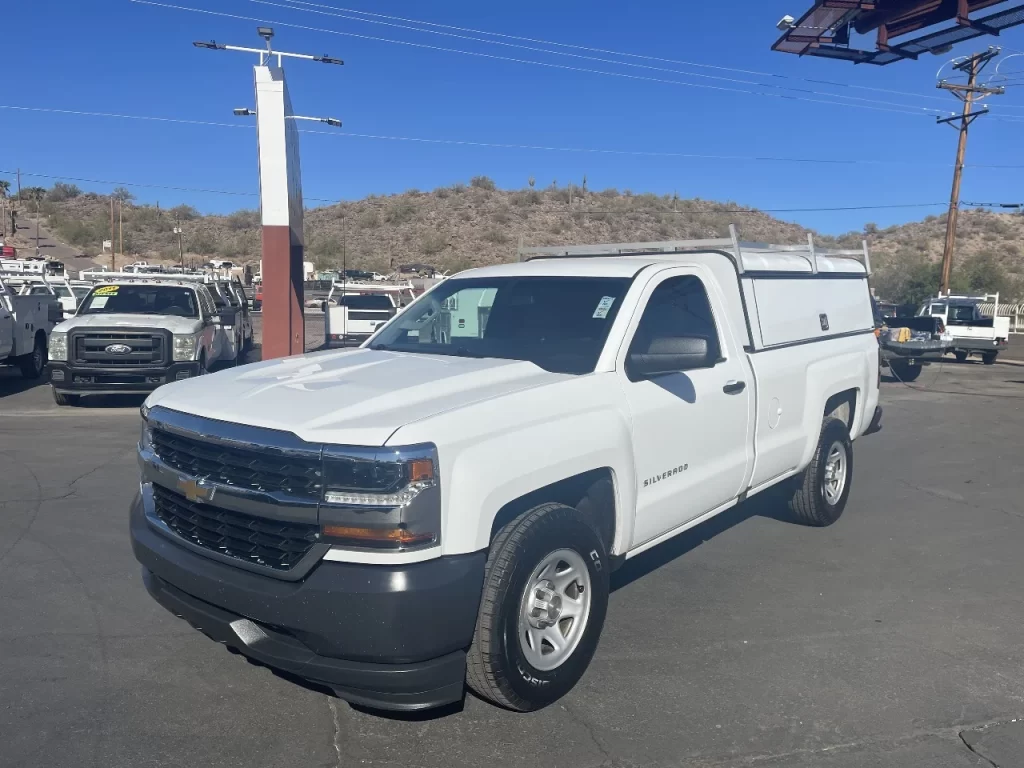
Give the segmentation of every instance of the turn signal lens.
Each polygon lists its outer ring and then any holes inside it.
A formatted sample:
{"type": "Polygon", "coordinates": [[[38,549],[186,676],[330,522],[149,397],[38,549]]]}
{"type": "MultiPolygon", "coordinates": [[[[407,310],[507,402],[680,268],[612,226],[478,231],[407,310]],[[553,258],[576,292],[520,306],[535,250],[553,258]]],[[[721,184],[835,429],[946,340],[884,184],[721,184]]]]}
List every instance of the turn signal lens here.
{"type": "Polygon", "coordinates": [[[422,459],[416,459],[409,462],[409,471],[410,475],[409,479],[411,483],[429,482],[434,480],[434,464],[432,460],[427,457],[422,459]]]}
{"type": "Polygon", "coordinates": [[[322,530],[322,537],[330,543],[347,544],[354,544],[365,546],[387,548],[398,548],[429,543],[433,542],[436,538],[434,533],[415,533],[403,528],[374,528],[336,525],[323,525],[322,530]]]}

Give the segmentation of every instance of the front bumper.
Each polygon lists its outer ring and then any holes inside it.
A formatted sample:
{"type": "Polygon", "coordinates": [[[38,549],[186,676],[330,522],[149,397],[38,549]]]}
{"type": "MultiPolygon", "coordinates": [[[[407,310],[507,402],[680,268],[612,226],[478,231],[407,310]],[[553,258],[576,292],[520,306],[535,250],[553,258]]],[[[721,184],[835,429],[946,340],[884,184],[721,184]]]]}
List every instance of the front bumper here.
{"type": "Polygon", "coordinates": [[[166,383],[199,376],[199,363],[195,361],[174,363],[160,367],[113,367],[81,366],[65,362],[49,362],[50,380],[55,391],[65,394],[96,394],[147,393],[166,383]]]}
{"type": "Polygon", "coordinates": [[[289,582],[222,563],[189,550],[152,526],[145,517],[141,495],[135,497],[130,516],[131,541],[136,558],[142,563],[145,587],[160,604],[222,643],[265,665],[329,687],[343,699],[384,709],[411,710],[436,707],[462,699],[466,653],[474,632],[487,554],[480,552],[400,566],[384,566],[322,561],[300,582],[289,582]]]}

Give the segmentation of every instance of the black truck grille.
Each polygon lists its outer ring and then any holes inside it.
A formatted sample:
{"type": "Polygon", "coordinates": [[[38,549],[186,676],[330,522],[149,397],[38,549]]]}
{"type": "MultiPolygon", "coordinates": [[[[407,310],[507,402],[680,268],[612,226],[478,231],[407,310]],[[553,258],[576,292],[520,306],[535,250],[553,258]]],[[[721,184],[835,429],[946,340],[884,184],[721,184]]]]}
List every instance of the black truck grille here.
{"type": "Polygon", "coordinates": [[[156,427],[153,432],[154,451],[164,463],[186,474],[213,482],[255,491],[283,493],[294,497],[319,500],[322,488],[320,457],[299,457],[275,453],[273,448],[249,449],[196,439],[156,427]]]}
{"type": "Polygon", "coordinates": [[[187,541],[211,551],[247,562],[281,571],[288,571],[301,561],[317,541],[317,526],[259,518],[199,503],[191,503],[185,497],[159,486],[153,485],[155,515],[176,534],[187,541]]]}
{"type": "Polygon", "coordinates": [[[144,366],[152,367],[163,365],[168,359],[166,335],[159,333],[129,333],[100,331],[93,333],[79,333],[73,335],[73,352],[76,363],[89,366],[117,366],[121,367],[144,366]],[[108,351],[115,348],[116,352],[108,351]]]}

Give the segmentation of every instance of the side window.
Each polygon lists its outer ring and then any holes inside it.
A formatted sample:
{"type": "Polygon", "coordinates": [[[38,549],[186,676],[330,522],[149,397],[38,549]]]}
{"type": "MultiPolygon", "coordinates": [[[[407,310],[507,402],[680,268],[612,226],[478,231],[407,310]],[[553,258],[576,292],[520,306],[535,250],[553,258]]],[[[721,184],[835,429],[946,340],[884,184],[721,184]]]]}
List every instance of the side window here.
{"type": "Polygon", "coordinates": [[[649,354],[657,348],[659,340],[683,337],[695,337],[705,339],[708,346],[708,358],[713,361],[722,358],[718,331],[706,290],[700,279],[694,276],[681,276],[665,280],[652,293],[638,325],[629,350],[630,354],[649,354]]]}

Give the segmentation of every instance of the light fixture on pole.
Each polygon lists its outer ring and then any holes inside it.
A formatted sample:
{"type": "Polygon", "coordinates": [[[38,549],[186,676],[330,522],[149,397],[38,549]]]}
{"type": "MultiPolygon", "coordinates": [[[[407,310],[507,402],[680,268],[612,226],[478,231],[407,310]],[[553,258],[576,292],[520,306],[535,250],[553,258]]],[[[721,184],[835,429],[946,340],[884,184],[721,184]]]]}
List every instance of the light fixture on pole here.
{"type": "MultiPolygon", "coordinates": [[[[312,121],[324,123],[333,127],[342,127],[342,122],[340,119],[331,117],[320,117],[297,115],[285,115],[286,119],[312,121]]],[[[249,108],[235,108],[232,113],[236,116],[257,116],[257,111],[249,108]]]]}

